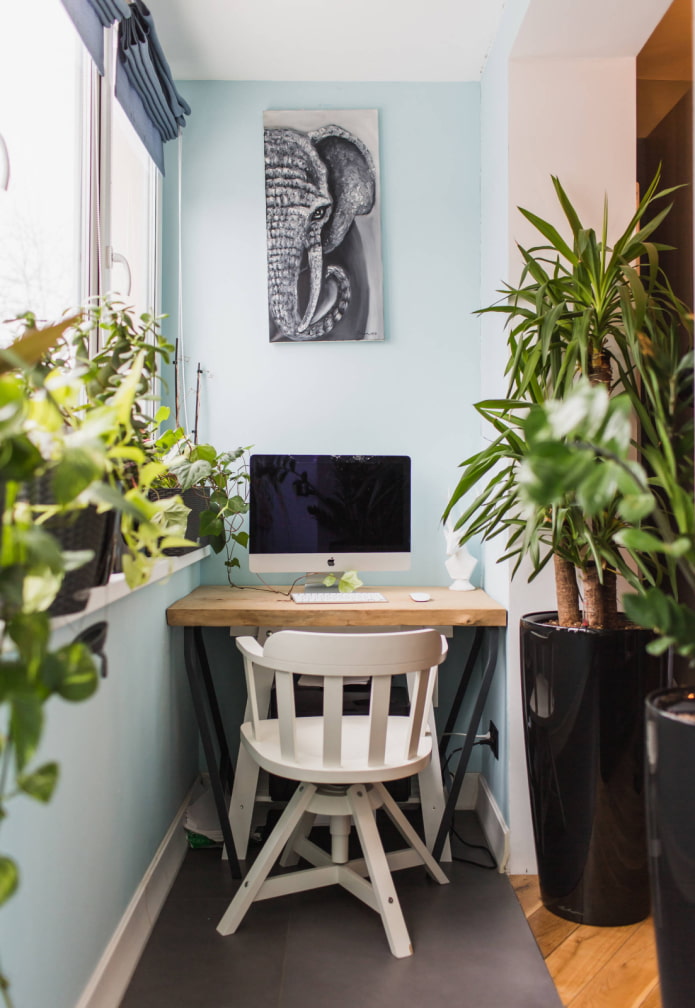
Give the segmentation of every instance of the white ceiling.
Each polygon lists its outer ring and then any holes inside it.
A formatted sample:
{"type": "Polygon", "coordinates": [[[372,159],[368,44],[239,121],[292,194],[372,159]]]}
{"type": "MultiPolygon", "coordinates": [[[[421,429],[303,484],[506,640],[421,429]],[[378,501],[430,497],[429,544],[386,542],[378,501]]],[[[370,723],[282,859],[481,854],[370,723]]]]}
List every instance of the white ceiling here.
{"type": "Polygon", "coordinates": [[[147,0],[161,41],[175,78],[184,79],[275,80],[300,81],[479,81],[506,0],[345,0],[341,3],[331,0],[147,0]]]}

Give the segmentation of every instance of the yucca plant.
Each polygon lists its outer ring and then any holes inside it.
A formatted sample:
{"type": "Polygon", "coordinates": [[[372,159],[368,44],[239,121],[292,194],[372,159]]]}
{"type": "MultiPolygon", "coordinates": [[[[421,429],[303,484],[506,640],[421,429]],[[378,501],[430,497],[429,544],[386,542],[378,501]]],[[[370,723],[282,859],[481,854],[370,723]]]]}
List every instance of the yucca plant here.
{"type": "MultiPolygon", "coordinates": [[[[625,394],[610,399],[605,390],[580,383],[567,399],[532,408],[524,427],[529,449],[520,472],[521,497],[531,516],[539,505],[549,507],[571,491],[587,515],[592,515],[611,502],[617,487],[620,498],[619,509],[627,524],[616,535],[617,545],[637,550],[661,563],[665,558],[675,567],[691,594],[695,592],[695,507],[692,492],[678,482],[674,454],[664,458],[656,477],[653,468],[646,468],[631,456],[631,404],[625,394]],[[636,525],[648,517],[656,534],[636,525]]],[[[638,592],[627,592],[622,600],[626,614],[638,625],[651,629],[657,636],[647,649],[657,655],[672,647],[695,665],[695,614],[691,606],[676,599],[666,583],[663,587],[641,584],[638,592]]],[[[693,352],[684,352],[680,368],[692,381],[693,352]]]]}
{"type": "MultiPolygon", "coordinates": [[[[477,536],[485,540],[506,536],[504,559],[513,559],[515,572],[524,556],[530,557],[533,577],[552,559],[555,570],[559,624],[612,628],[618,624],[616,575],[621,574],[632,584],[656,583],[675,574],[671,557],[645,554],[630,541],[619,547],[615,536],[631,522],[621,509],[617,486],[600,510],[589,513],[571,491],[560,495],[551,506],[539,504],[533,512],[520,513],[519,473],[529,449],[523,425],[532,406],[569,397],[579,380],[627,394],[636,424],[634,440],[653,476],[655,493],[663,475],[685,487],[692,485],[692,406],[692,384],[682,364],[680,345],[691,326],[691,315],[674,293],[658,262],[662,247],[650,239],[671,207],[663,204],[672,189],[659,191],[657,174],[616,242],[608,244],[608,209],[605,203],[601,233],[584,226],[557,177],[551,179],[572,238],[567,241],[551,223],[522,208],[521,213],[538,231],[544,243],[519,250],[524,264],[518,284],[504,287],[502,301],[480,311],[504,315],[508,329],[507,398],[479,402],[475,408],[494,430],[493,440],[461,464],[464,472],[445,510],[444,521],[469,492],[478,488],[478,496],[466,505],[456,524],[463,542],[477,536]]],[[[597,466],[595,480],[605,478],[597,466]]]]}

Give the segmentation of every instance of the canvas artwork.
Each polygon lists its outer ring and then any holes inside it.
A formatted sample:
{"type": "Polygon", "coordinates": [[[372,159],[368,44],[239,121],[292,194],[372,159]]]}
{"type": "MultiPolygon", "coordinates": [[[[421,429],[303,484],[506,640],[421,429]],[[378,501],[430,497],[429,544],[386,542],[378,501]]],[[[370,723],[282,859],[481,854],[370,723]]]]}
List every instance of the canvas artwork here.
{"type": "Polygon", "coordinates": [[[270,342],[371,341],[383,339],[383,294],[380,229],[378,134],[378,114],[376,110],[264,111],[264,143],[270,342]]]}

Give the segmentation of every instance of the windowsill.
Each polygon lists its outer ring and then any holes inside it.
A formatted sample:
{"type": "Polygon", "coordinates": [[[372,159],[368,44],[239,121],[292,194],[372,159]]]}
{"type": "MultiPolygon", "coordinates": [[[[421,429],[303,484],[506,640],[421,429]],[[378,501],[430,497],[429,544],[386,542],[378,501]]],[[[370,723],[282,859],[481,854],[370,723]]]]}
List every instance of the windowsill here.
{"type": "Polygon", "coordinates": [[[53,618],[50,623],[53,629],[64,627],[129,595],[153,584],[165,580],[179,571],[199,562],[211,554],[211,548],[207,546],[180,556],[163,558],[154,565],[149,581],[145,584],[131,589],[126,583],[124,573],[113,574],[107,584],[91,589],[87,606],[80,611],[53,618]]]}

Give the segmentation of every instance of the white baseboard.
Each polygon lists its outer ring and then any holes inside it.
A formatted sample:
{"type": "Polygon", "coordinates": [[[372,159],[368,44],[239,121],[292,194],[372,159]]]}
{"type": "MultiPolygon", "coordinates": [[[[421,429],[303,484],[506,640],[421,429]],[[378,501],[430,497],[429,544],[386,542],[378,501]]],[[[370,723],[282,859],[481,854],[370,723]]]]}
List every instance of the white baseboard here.
{"type": "Polygon", "coordinates": [[[120,1004],[161,909],[185,857],[188,844],[182,822],[191,797],[192,788],[176,815],[117,927],[75,1008],[117,1008],[120,1004]]]}
{"type": "Polygon", "coordinates": [[[484,776],[479,773],[466,773],[456,807],[463,810],[475,810],[486,840],[501,873],[505,871],[509,856],[509,828],[506,823],[484,776]]]}

